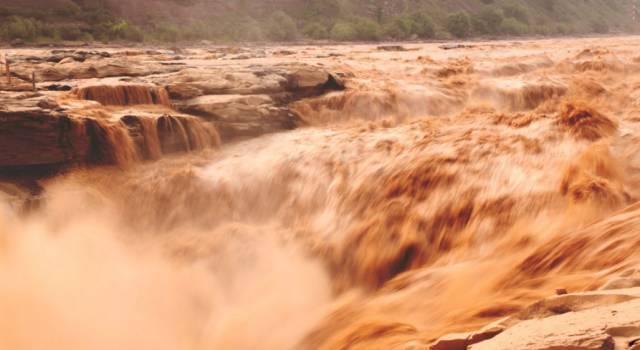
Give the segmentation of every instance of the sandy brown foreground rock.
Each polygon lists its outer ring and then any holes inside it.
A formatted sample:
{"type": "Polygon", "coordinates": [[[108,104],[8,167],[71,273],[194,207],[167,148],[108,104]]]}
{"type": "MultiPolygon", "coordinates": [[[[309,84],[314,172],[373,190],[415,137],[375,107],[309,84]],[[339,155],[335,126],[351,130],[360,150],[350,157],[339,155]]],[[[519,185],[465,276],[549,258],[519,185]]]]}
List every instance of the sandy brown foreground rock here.
{"type": "Polygon", "coordinates": [[[23,80],[30,81],[33,73],[35,72],[36,82],[56,82],[65,80],[99,78],[129,76],[133,77],[146,76],[153,74],[168,73],[180,70],[180,66],[161,64],[157,62],[142,62],[127,58],[119,57],[117,58],[96,58],[88,59],[82,62],[78,62],[74,60],[66,60],[56,63],[47,62],[41,63],[21,62],[19,61],[12,64],[12,74],[23,80]]]}
{"type": "Polygon", "coordinates": [[[170,75],[158,78],[157,82],[165,84],[170,94],[172,99],[181,100],[189,99],[204,95],[212,95],[235,94],[247,95],[252,94],[276,94],[285,92],[287,80],[283,72],[268,67],[250,68],[244,68],[240,67],[232,70],[225,70],[218,68],[202,68],[190,68],[184,69],[175,74],[170,75]]]}
{"type": "Polygon", "coordinates": [[[176,108],[185,113],[193,114],[214,122],[224,139],[231,139],[238,137],[256,136],[281,130],[293,129],[297,124],[297,117],[285,107],[277,105],[269,95],[208,95],[199,97],[177,104],[176,108]]]}
{"type": "Polygon", "coordinates": [[[498,325],[490,325],[478,331],[466,333],[457,333],[446,335],[437,340],[431,347],[432,350],[466,350],[469,346],[492,338],[504,331],[505,327],[498,325]]]}
{"type": "Polygon", "coordinates": [[[332,74],[321,68],[308,65],[256,65],[252,66],[242,66],[225,69],[218,67],[192,67],[183,69],[176,73],[152,78],[154,82],[165,85],[173,100],[186,100],[205,95],[249,95],[266,94],[284,100],[289,100],[318,95],[329,91],[340,90],[344,88],[344,84],[336,74],[332,74]]]}
{"type": "Polygon", "coordinates": [[[600,290],[613,290],[627,288],[633,288],[640,287],[640,270],[634,269],[628,271],[624,273],[619,277],[614,278],[610,280],[601,287],[600,290]]]}
{"type": "Polygon", "coordinates": [[[471,346],[470,349],[477,350],[546,350],[563,349],[586,350],[613,350],[617,346],[622,349],[626,348],[627,338],[640,337],[640,300],[634,300],[628,302],[581,311],[568,313],[541,319],[534,319],[522,322],[508,329],[493,339],[471,346]]]}
{"type": "MultiPolygon", "coordinates": [[[[553,296],[533,304],[514,315],[493,323],[478,331],[466,333],[459,333],[443,336],[431,345],[431,350],[463,350],[467,349],[480,350],[600,350],[629,349],[640,341],[640,288],[630,288],[628,289],[613,289],[553,296]]],[[[634,279],[634,272],[621,276],[617,281],[628,281],[634,279]]],[[[625,285],[629,282],[617,282],[625,285]]]]}

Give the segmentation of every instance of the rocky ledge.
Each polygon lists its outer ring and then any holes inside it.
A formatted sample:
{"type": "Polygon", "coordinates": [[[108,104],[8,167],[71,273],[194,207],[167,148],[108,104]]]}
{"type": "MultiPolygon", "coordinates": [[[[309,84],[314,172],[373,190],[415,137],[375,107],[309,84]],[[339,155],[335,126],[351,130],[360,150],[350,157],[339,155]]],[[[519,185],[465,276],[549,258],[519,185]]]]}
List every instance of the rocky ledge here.
{"type": "MultiPolygon", "coordinates": [[[[75,164],[122,164],[133,161],[155,159],[165,154],[210,147],[241,137],[245,138],[294,128],[300,125],[300,118],[288,107],[292,102],[345,88],[340,76],[321,67],[290,61],[251,63],[235,59],[233,64],[222,64],[227,55],[222,48],[183,50],[179,55],[172,51],[160,50],[110,50],[105,52],[76,50],[26,50],[8,56],[9,68],[0,74],[0,157],[0,169],[4,173],[27,173],[35,169],[51,170],[75,164]]],[[[259,57],[267,59],[268,54],[261,50],[259,57]]]]}
{"type": "Polygon", "coordinates": [[[613,280],[597,291],[565,294],[565,290],[559,288],[557,295],[531,305],[513,316],[497,321],[475,332],[445,335],[429,346],[433,350],[621,350],[640,350],[640,270],[626,271],[620,278],[613,280]]]}

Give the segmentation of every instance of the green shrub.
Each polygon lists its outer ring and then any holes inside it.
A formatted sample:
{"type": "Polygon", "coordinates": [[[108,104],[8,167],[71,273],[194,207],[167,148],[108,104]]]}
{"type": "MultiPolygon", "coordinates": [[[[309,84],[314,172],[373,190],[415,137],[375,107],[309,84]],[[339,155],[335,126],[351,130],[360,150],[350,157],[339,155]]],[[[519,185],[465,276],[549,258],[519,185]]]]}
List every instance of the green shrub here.
{"type": "Polygon", "coordinates": [[[385,37],[397,39],[406,39],[413,36],[421,38],[433,38],[435,35],[435,28],[430,18],[425,13],[416,13],[409,16],[405,16],[397,17],[393,20],[385,25],[382,30],[385,37]]]}
{"type": "Polygon", "coordinates": [[[526,8],[525,8],[520,4],[514,2],[508,4],[503,7],[503,12],[505,17],[513,18],[517,20],[522,23],[529,24],[529,14],[526,8]]]}
{"type": "Polygon", "coordinates": [[[329,38],[329,33],[327,29],[322,25],[319,23],[313,22],[315,23],[310,23],[306,25],[303,29],[303,34],[307,37],[313,39],[320,40],[329,38]]]}
{"type": "MultiPolygon", "coordinates": [[[[136,26],[132,25],[125,21],[121,21],[114,24],[110,27],[109,36],[111,39],[120,40],[139,42],[143,41],[144,36],[141,30],[136,26]]],[[[169,41],[176,41],[177,37],[172,40],[166,40],[169,41]]]]}
{"type": "Polygon", "coordinates": [[[356,17],[352,19],[352,28],[354,29],[356,38],[358,40],[371,41],[380,40],[382,36],[382,29],[380,25],[375,21],[368,18],[360,17],[356,17]]]}
{"type": "Polygon", "coordinates": [[[156,24],[154,29],[150,35],[153,39],[158,41],[165,42],[177,42],[180,38],[180,33],[178,29],[175,25],[168,23],[161,22],[156,24]]]}
{"type": "Polygon", "coordinates": [[[94,40],[93,36],[89,33],[87,32],[83,32],[82,36],[79,39],[79,41],[86,42],[86,43],[90,43],[94,41],[94,40]]]}
{"type": "Polygon", "coordinates": [[[60,38],[64,40],[74,41],[79,40],[83,37],[84,33],[77,25],[69,24],[67,25],[63,25],[57,28],[57,31],[60,38]]]}
{"type": "Polygon", "coordinates": [[[330,33],[331,39],[339,41],[351,41],[356,40],[356,31],[350,23],[343,21],[338,21],[333,27],[330,33]]]}
{"type": "Polygon", "coordinates": [[[446,25],[447,29],[450,33],[456,37],[461,38],[467,37],[469,34],[471,25],[469,15],[465,12],[458,12],[450,14],[447,18],[446,25]]]}
{"type": "Polygon", "coordinates": [[[573,28],[569,25],[568,24],[560,23],[561,24],[556,24],[555,29],[555,33],[563,35],[570,34],[573,32],[573,28]]]}
{"type": "Polygon", "coordinates": [[[385,39],[402,39],[406,37],[406,33],[400,28],[397,26],[395,21],[392,21],[392,22],[385,24],[382,29],[382,34],[385,39]]]}
{"type": "Polygon", "coordinates": [[[80,18],[82,14],[82,9],[75,3],[71,1],[67,1],[61,4],[53,9],[53,13],[58,16],[65,19],[74,18],[80,18]]]}
{"type": "Polygon", "coordinates": [[[408,17],[397,17],[392,21],[388,23],[384,26],[382,30],[385,37],[396,39],[405,39],[409,37],[413,34],[413,28],[414,24],[412,20],[408,17]]]}
{"type": "Polygon", "coordinates": [[[277,41],[291,41],[297,39],[297,26],[293,19],[283,11],[277,11],[272,14],[267,22],[267,33],[270,39],[277,41]]]}
{"type": "Polygon", "coordinates": [[[264,39],[264,34],[261,26],[259,22],[249,16],[245,16],[241,21],[240,30],[240,35],[236,36],[237,39],[244,41],[259,41],[264,39]]]}
{"type": "Polygon", "coordinates": [[[308,19],[315,20],[338,18],[342,11],[342,3],[338,0],[308,0],[306,6],[304,10],[304,17],[308,19]]]}
{"type": "Polygon", "coordinates": [[[2,24],[2,32],[4,37],[9,40],[19,39],[23,40],[28,41],[34,40],[39,34],[39,29],[40,23],[34,19],[17,16],[11,16],[6,22],[2,24]]]}
{"type": "Polygon", "coordinates": [[[489,30],[486,23],[483,19],[478,16],[471,16],[470,19],[470,23],[472,32],[477,35],[481,35],[488,34],[489,30]]]}
{"type": "Polygon", "coordinates": [[[501,11],[494,7],[490,6],[483,8],[479,14],[479,18],[485,23],[488,33],[494,34],[500,32],[500,27],[504,19],[501,11]]]}
{"type": "Polygon", "coordinates": [[[501,33],[511,35],[522,35],[528,33],[528,27],[525,23],[520,22],[513,18],[508,18],[503,21],[500,29],[501,33]]]}
{"type": "Polygon", "coordinates": [[[431,18],[426,14],[422,12],[419,12],[412,15],[411,18],[413,20],[412,27],[412,34],[416,34],[421,38],[433,38],[435,35],[435,27],[431,18]]]}

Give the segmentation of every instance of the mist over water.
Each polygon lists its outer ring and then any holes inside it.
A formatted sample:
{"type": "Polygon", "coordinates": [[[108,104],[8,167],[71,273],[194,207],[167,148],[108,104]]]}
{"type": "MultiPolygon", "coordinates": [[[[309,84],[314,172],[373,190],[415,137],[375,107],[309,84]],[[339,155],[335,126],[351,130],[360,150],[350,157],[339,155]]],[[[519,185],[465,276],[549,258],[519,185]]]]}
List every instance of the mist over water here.
{"type": "MultiPolygon", "coordinates": [[[[120,165],[74,170],[43,182],[44,193],[39,206],[25,213],[0,201],[0,310],[11,316],[0,319],[0,348],[15,349],[266,349],[422,349],[441,334],[472,329],[513,313],[562,287],[574,291],[598,288],[609,277],[638,265],[639,178],[637,85],[639,68],[634,39],[621,37],[600,48],[594,40],[580,40],[483,43],[464,51],[443,52],[432,45],[405,52],[379,52],[368,46],[345,47],[345,57],[326,63],[332,68],[354,73],[346,90],[296,102],[293,107],[306,126],[299,129],[220,145],[220,136],[194,119],[139,120],[143,143],[122,132],[124,123],[95,126],[109,145],[98,153],[120,165]],[[160,145],[158,131],[178,136],[160,145]],[[189,154],[172,154],[175,149],[196,151],[189,154]]],[[[139,86],[119,89],[97,88],[72,92],[74,96],[120,106],[130,99],[166,105],[164,95],[139,86]]],[[[337,48],[314,48],[319,53],[337,48]]]]}

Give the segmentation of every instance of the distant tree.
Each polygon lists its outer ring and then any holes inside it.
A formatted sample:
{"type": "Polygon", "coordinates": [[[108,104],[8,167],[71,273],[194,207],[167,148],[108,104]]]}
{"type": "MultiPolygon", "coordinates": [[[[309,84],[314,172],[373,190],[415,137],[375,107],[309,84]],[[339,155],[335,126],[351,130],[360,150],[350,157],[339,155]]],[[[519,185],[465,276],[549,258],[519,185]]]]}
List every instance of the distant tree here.
{"type": "Polygon", "coordinates": [[[489,30],[486,23],[483,19],[476,15],[474,16],[470,16],[470,19],[471,29],[474,34],[479,35],[489,34],[489,30]]]}
{"type": "Polygon", "coordinates": [[[253,18],[249,16],[244,16],[242,20],[240,21],[241,25],[240,24],[238,39],[245,41],[257,41],[264,40],[264,34],[259,22],[253,18]]]}
{"type": "Polygon", "coordinates": [[[314,23],[310,23],[306,25],[303,29],[303,33],[306,37],[318,40],[322,39],[326,39],[329,38],[329,33],[326,27],[325,28],[322,24],[315,22],[314,23]]]}
{"type": "Polygon", "coordinates": [[[526,8],[522,6],[522,5],[518,3],[513,2],[504,6],[503,9],[504,16],[513,18],[525,24],[529,24],[529,14],[526,8]]]}
{"type": "Polygon", "coordinates": [[[432,20],[428,15],[423,12],[417,12],[412,15],[411,18],[413,22],[412,25],[412,33],[417,35],[421,38],[433,38],[435,35],[435,27],[432,20]]]}
{"type": "Polygon", "coordinates": [[[463,38],[468,36],[470,31],[471,24],[469,15],[465,12],[461,11],[450,14],[447,18],[446,26],[448,31],[453,35],[459,38],[463,38]]]}
{"type": "Polygon", "coordinates": [[[421,12],[420,12],[407,16],[401,16],[396,18],[385,25],[383,29],[385,36],[396,39],[405,39],[414,36],[421,38],[431,38],[435,36],[435,28],[429,16],[421,12]]]}
{"type": "Polygon", "coordinates": [[[385,36],[390,38],[397,39],[406,39],[412,35],[413,25],[413,21],[410,17],[406,16],[401,16],[403,17],[398,17],[384,26],[383,31],[385,36]]]}
{"type": "MultiPolygon", "coordinates": [[[[142,31],[136,26],[129,23],[125,21],[120,21],[120,22],[113,24],[110,29],[110,35],[112,39],[139,42],[143,41],[144,37],[142,31]]],[[[178,40],[177,34],[175,37],[168,38],[167,42],[168,41],[174,41],[178,40]]]]}
{"type": "Polygon", "coordinates": [[[61,26],[57,28],[57,32],[60,38],[64,40],[68,40],[73,41],[82,39],[85,34],[77,25],[70,24],[66,24],[61,26]]]}
{"type": "Polygon", "coordinates": [[[71,1],[67,1],[59,5],[52,7],[52,12],[56,15],[60,17],[67,18],[79,18],[82,13],[82,9],[75,3],[71,1]]]}
{"type": "Polygon", "coordinates": [[[1,30],[3,34],[8,40],[19,39],[28,41],[33,40],[38,36],[39,30],[39,24],[36,20],[28,18],[17,16],[12,16],[6,21],[2,24],[1,30]]]}
{"type": "Polygon", "coordinates": [[[341,14],[342,9],[341,4],[339,0],[309,0],[305,8],[305,17],[313,19],[333,19],[338,18],[341,14]]]}
{"type": "Polygon", "coordinates": [[[528,27],[525,23],[520,22],[513,18],[506,18],[502,23],[500,30],[500,32],[504,34],[515,35],[522,35],[528,33],[528,27]]]}
{"type": "Polygon", "coordinates": [[[275,11],[270,17],[267,22],[267,33],[270,39],[277,41],[291,41],[296,39],[297,35],[297,26],[294,20],[288,15],[282,11],[275,11]]]}
{"type": "Polygon", "coordinates": [[[479,15],[480,19],[486,24],[486,28],[488,32],[494,34],[498,32],[503,21],[503,16],[501,11],[496,8],[492,6],[488,6],[483,9],[482,10],[479,15]]]}
{"type": "Polygon", "coordinates": [[[343,21],[338,21],[333,27],[330,33],[331,39],[339,41],[349,41],[356,40],[356,31],[350,23],[343,21]]]}
{"type": "Polygon", "coordinates": [[[360,40],[369,41],[374,41],[382,39],[382,29],[380,25],[375,21],[368,18],[362,17],[356,17],[352,19],[352,26],[355,31],[356,35],[356,39],[360,40]]]}

